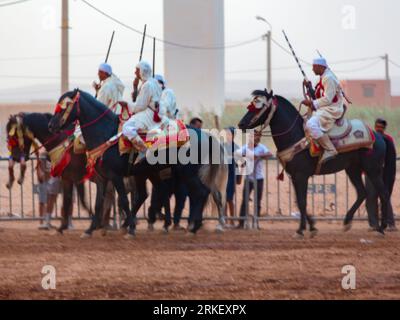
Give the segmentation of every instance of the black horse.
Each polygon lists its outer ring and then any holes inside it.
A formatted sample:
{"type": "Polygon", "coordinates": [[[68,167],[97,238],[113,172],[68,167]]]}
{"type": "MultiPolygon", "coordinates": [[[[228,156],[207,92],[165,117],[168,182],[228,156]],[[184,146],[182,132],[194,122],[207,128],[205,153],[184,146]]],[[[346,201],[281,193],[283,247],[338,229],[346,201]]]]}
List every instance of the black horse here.
{"type": "MultiPolygon", "coordinates": [[[[320,171],[320,175],[332,174],[344,170],[357,191],[357,200],[346,215],[344,222],[344,231],[351,230],[351,224],[355,213],[366,198],[366,190],[362,178],[363,171],[378,191],[383,206],[381,226],[378,230],[382,235],[387,227],[387,217],[392,208],[389,194],[382,178],[382,173],[386,150],[386,145],[381,135],[374,133],[376,140],[372,150],[362,149],[338,155],[335,159],[330,161],[323,165],[320,171]]],[[[243,130],[254,129],[260,126],[270,126],[272,136],[279,153],[286,150],[305,138],[304,121],[298,110],[286,99],[261,90],[252,93],[255,98],[260,98],[263,102],[262,107],[257,110],[252,104],[248,111],[239,124],[239,128],[243,130]]],[[[302,238],[308,222],[313,236],[317,233],[314,220],[307,213],[307,194],[309,178],[315,174],[317,168],[318,158],[312,157],[308,149],[305,149],[288,162],[285,169],[292,179],[296,194],[297,202],[301,215],[300,227],[297,233],[302,238]]]]}
{"type": "MultiPolygon", "coordinates": [[[[66,133],[61,133],[54,137],[47,128],[52,115],[48,113],[21,113],[19,114],[10,116],[9,120],[6,126],[8,135],[13,126],[21,126],[20,130],[24,133],[24,151],[16,144],[10,150],[12,159],[16,162],[20,161],[22,155],[29,161],[30,153],[33,142],[32,138],[38,140],[45,148],[49,152],[65,141],[68,137],[66,133]],[[27,135],[28,130],[33,136],[27,135]]],[[[73,187],[75,186],[77,191],[78,197],[83,208],[91,215],[91,211],[85,200],[85,190],[84,186],[81,182],[85,174],[85,168],[87,159],[85,154],[75,154],[71,148],[68,152],[70,155],[70,161],[61,174],[63,194],[62,217],[61,225],[58,230],[61,233],[68,228],[68,218],[72,215],[73,205],[73,187]]]]}
{"type": "MultiPolygon", "coordinates": [[[[129,160],[129,155],[120,155],[118,145],[114,144],[103,153],[100,161],[96,161],[95,167],[96,173],[106,180],[112,182],[118,194],[118,201],[127,218],[123,226],[128,231],[127,238],[134,237],[136,225],[135,221],[137,213],[147,197],[146,183],[148,179],[152,182],[158,195],[157,200],[152,203],[154,212],[160,212],[162,206],[169,196],[168,187],[162,173],[171,170],[170,174],[179,176],[181,181],[187,186],[192,198],[197,200],[191,207],[191,215],[192,219],[189,231],[196,233],[202,224],[202,214],[210,192],[219,205],[219,209],[223,212],[224,192],[226,185],[226,166],[222,160],[217,164],[212,164],[203,166],[199,164],[176,165],[164,164],[150,164],[146,157],[133,167],[129,160]],[[125,176],[135,176],[136,191],[131,211],[129,205],[123,180],[125,176]]],[[[63,95],[59,100],[59,105],[63,106],[53,117],[49,124],[50,131],[56,133],[75,122],[79,121],[87,150],[92,151],[102,146],[117,134],[120,119],[105,106],[88,93],[76,89],[63,95]]],[[[104,184],[98,183],[95,214],[92,220],[92,226],[84,233],[89,237],[97,227],[101,217],[102,200],[104,193],[104,184]]],[[[170,219],[166,219],[166,224],[170,224],[170,219]]]]}

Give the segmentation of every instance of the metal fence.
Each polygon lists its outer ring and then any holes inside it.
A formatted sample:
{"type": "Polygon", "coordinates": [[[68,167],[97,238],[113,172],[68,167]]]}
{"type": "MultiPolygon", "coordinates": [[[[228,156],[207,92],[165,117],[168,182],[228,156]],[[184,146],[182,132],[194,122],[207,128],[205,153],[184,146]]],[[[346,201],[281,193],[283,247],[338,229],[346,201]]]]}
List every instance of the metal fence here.
{"type": "MultiPolygon", "coordinates": [[[[235,216],[227,219],[240,220],[239,213],[244,194],[246,213],[245,219],[251,226],[257,226],[260,221],[287,221],[299,219],[294,190],[288,175],[283,182],[277,180],[278,175],[282,168],[278,160],[273,159],[266,162],[265,169],[264,191],[261,201],[261,209],[260,216],[256,215],[255,208],[257,189],[249,196],[247,190],[243,193],[243,189],[246,184],[244,178],[241,185],[235,185],[236,190],[234,204],[235,216]]],[[[310,178],[308,197],[308,211],[318,220],[342,220],[356,198],[356,193],[345,173],[341,172],[333,175],[310,178]]],[[[37,180],[33,161],[28,162],[25,182],[21,186],[15,183],[12,190],[8,190],[5,185],[8,178],[8,159],[0,158],[0,175],[1,179],[0,192],[0,222],[9,221],[34,221],[40,219],[38,209],[37,180]]],[[[88,214],[81,209],[75,194],[73,219],[80,220],[89,219],[88,214]]],[[[95,193],[95,188],[92,183],[87,183],[85,187],[87,192],[89,205],[94,209],[95,193]]],[[[400,209],[400,197],[397,197],[397,189],[395,188],[392,203],[395,213],[400,209]]],[[[58,197],[53,218],[59,219],[63,197],[58,197]]],[[[150,200],[148,199],[138,214],[138,219],[145,219],[150,200]]],[[[206,219],[216,219],[216,214],[210,205],[205,210],[206,219]]],[[[365,206],[362,206],[358,212],[356,219],[367,219],[365,206]]],[[[119,223],[119,217],[114,207],[114,226],[119,223]]],[[[189,205],[187,201],[183,216],[185,220],[188,216],[188,209],[189,205]]],[[[16,166],[15,173],[18,179],[19,166],[16,166]]],[[[171,207],[174,208],[174,198],[171,198],[171,207]]],[[[149,185],[147,190],[152,190],[149,185]]]]}

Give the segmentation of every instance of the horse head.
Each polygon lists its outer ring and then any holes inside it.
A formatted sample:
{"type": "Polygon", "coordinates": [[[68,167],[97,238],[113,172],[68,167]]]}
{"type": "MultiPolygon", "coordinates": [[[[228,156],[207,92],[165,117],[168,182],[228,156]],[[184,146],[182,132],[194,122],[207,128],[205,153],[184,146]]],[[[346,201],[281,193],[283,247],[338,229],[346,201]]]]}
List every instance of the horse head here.
{"type": "Polygon", "coordinates": [[[27,129],[24,124],[23,120],[24,114],[20,113],[20,114],[10,116],[6,126],[7,134],[7,146],[10,153],[11,158],[16,162],[20,162],[21,158],[29,159],[30,154],[30,150],[32,143],[32,139],[26,135],[27,129]]]}
{"type": "Polygon", "coordinates": [[[57,104],[55,109],[54,114],[49,123],[49,129],[52,134],[57,133],[64,129],[69,127],[78,120],[80,108],[79,103],[80,97],[80,93],[79,89],[75,89],[74,91],[70,91],[62,95],[57,104]]]}
{"type": "Polygon", "coordinates": [[[253,99],[249,106],[247,108],[248,111],[239,123],[238,127],[242,130],[248,130],[253,129],[259,126],[268,126],[274,114],[274,96],[273,91],[269,92],[265,89],[266,90],[256,90],[252,93],[253,99]]]}

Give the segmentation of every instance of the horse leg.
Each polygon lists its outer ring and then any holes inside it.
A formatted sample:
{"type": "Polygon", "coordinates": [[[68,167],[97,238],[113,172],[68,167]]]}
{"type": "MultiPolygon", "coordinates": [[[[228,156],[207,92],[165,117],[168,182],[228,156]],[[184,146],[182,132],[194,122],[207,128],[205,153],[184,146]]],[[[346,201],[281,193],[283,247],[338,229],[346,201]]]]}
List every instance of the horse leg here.
{"type": "Polygon", "coordinates": [[[21,160],[20,167],[20,176],[17,182],[20,185],[22,185],[25,179],[25,175],[27,168],[26,162],[25,160],[21,160]]]}
{"type": "Polygon", "coordinates": [[[393,210],[390,197],[390,194],[387,188],[384,183],[382,176],[383,175],[377,172],[375,174],[371,173],[367,173],[367,175],[370,180],[374,186],[378,193],[379,198],[381,202],[382,211],[381,224],[380,229],[379,227],[378,232],[382,233],[383,235],[388,225],[388,218],[389,214],[393,214],[393,210]]]}
{"type": "Polygon", "coordinates": [[[102,214],[103,204],[104,199],[106,190],[107,180],[103,180],[105,181],[98,181],[96,184],[96,197],[95,210],[95,214],[92,218],[91,224],[89,228],[85,232],[82,236],[82,238],[86,238],[91,237],[91,236],[96,229],[100,226],[102,214]]]}
{"type": "Polygon", "coordinates": [[[127,238],[133,238],[135,235],[135,231],[136,227],[132,212],[131,211],[129,205],[129,201],[127,195],[123,177],[117,176],[115,177],[114,177],[112,181],[118,195],[118,203],[119,207],[123,210],[127,218],[127,219],[129,226],[129,230],[127,236],[127,238]]]}
{"type": "Polygon", "coordinates": [[[15,163],[14,162],[13,160],[9,160],[8,173],[9,171],[9,180],[7,184],[6,185],[7,189],[11,189],[15,181],[14,168],[15,163]]]}
{"type": "Polygon", "coordinates": [[[189,232],[196,234],[199,229],[200,229],[202,225],[203,215],[203,211],[209,195],[210,191],[201,181],[201,180],[197,175],[193,176],[193,173],[191,178],[187,179],[186,184],[188,188],[189,192],[189,197],[195,201],[191,201],[190,210],[191,222],[189,228],[189,232]]]}
{"type": "Polygon", "coordinates": [[[225,210],[223,202],[223,198],[221,192],[215,190],[212,192],[212,196],[215,203],[217,207],[218,213],[218,219],[219,223],[216,228],[217,233],[218,232],[222,232],[224,231],[225,221],[225,210]]]}
{"type": "Polygon", "coordinates": [[[362,173],[360,167],[353,166],[345,170],[351,182],[355,188],[357,193],[357,198],[355,202],[351,208],[346,215],[344,222],[344,231],[346,232],[351,229],[353,219],[356,212],[360,207],[365,200],[367,195],[365,187],[362,178],[362,173]]]}
{"type": "Polygon", "coordinates": [[[82,206],[82,208],[88,212],[90,217],[93,216],[93,213],[91,209],[86,200],[86,195],[85,188],[83,183],[79,183],[75,185],[77,192],[78,198],[82,206]]]}
{"type": "Polygon", "coordinates": [[[308,181],[308,177],[303,175],[299,175],[292,178],[293,183],[296,194],[296,198],[299,210],[301,215],[300,224],[299,228],[296,233],[296,236],[300,237],[304,237],[304,232],[307,228],[307,220],[309,224],[312,236],[315,236],[318,231],[315,227],[315,222],[312,217],[308,215],[307,210],[307,201],[308,181]]]}
{"type": "Polygon", "coordinates": [[[167,234],[169,228],[172,224],[170,205],[170,191],[173,187],[173,183],[172,179],[168,179],[168,180],[163,181],[159,184],[160,196],[159,208],[158,212],[160,212],[163,207],[165,210],[164,230],[167,234]]]}
{"type": "Polygon", "coordinates": [[[57,231],[62,235],[63,231],[68,229],[69,218],[72,213],[72,200],[73,188],[73,184],[72,182],[63,180],[62,182],[63,190],[63,202],[62,217],[61,224],[57,231]]]}

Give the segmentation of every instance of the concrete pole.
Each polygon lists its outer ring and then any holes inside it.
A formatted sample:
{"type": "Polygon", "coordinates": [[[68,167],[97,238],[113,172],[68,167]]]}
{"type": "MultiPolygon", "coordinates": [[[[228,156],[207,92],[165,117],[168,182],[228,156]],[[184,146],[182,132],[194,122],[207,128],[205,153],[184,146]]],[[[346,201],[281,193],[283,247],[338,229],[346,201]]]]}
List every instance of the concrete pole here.
{"type": "Polygon", "coordinates": [[[271,43],[272,45],[272,32],[270,31],[268,31],[266,40],[267,42],[267,88],[270,92],[272,89],[272,58],[271,54],[272,52],[272,48],[271,43]]]}
{"type": "Polygon", "coordinates": [[[62,0],[62,10],[61,33],[61,94],[62,94],[69,90],[69,23],[68,4],[68,0],[62,0]]]}
{"type": "Polygon", "coordinates": [[[386,85],[387,87],[385,97],[385,106],[387,107],[391,107],[391,85],[389,67],[389,56],[390,55],[386,54],[382,57],[385,61],[385,78],[387,83],[386,85]]]}
{"type": "Polygon", "coordinates": [[[385,54],[383,58],[385,61],[385,74],[386,80],[390,81],[389,65],[389,55],[387,54],[385,54]]]}

